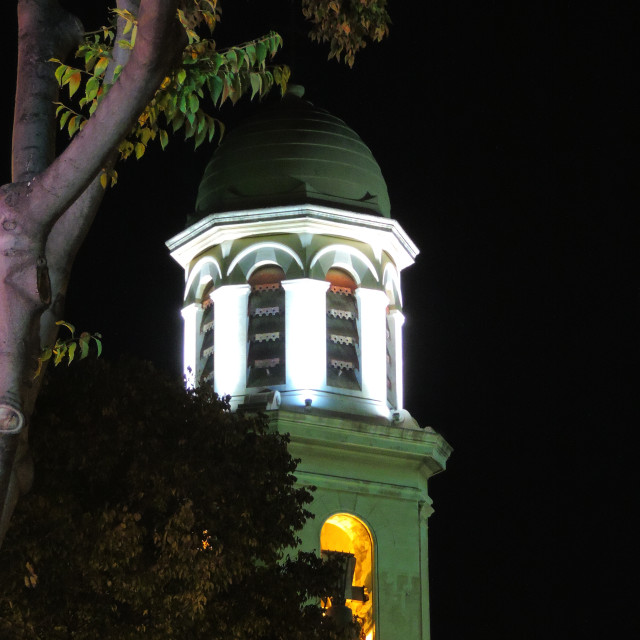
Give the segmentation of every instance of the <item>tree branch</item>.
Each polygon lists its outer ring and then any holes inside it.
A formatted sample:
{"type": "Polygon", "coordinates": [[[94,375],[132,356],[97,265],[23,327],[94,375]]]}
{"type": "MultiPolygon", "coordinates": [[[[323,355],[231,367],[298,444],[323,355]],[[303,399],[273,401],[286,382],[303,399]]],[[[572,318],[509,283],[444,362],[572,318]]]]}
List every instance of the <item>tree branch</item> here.
{"type": "Polygon", "coordinates": [[[176,17],[177,0],[141,0],[136,44],[124,69],[82,131],[78,133],[67,149],[39,176],[32,181],[30,216],[45,233],[84,190],[105,166],[110,155],[130,130],[135,121],[155,92],[186,43],[186,36],[176,17]]]}
{"type": "Polygon", "coordinates": [[[58,86],[52,72],[52,63],[48,62],[51,57],[64,58],[82,37],[82,26],[78,19],[60,8],[55,0],[19,0],[18,5],[18,18],[19,40],[17,77],[13,129],[12,168],[12,181],[17,182],[26,181],[45,170],[54,159],[55,133],[54,121],[55,115],[54,103],[58,94],[58,86]]]}

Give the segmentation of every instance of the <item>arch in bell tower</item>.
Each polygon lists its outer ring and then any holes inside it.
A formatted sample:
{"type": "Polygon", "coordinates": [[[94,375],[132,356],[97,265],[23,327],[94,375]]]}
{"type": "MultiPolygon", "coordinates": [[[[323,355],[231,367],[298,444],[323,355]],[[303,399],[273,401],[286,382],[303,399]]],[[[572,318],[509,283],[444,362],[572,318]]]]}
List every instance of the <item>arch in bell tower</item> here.
{"type": "Polygon", "coordinates": [[[332,515],[325,520],[322,526],[320,534],[320,547],[322,555],[327,557],[333,554],[348,555],[353,557],[345,590],[345,604],[360,621],[366,640],[375,640],[375,546],[372,532],[362,519],[350,513],[340,512],[332,515]]]}

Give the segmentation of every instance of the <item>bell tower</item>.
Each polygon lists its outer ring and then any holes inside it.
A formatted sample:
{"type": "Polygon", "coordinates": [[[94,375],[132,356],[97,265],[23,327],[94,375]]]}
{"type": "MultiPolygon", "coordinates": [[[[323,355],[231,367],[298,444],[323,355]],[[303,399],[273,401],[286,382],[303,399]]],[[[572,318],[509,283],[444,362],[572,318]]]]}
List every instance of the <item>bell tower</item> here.
{"type": "Polygon", "coordinates": [[[302,88],[293,86],[277,107],[265,108],[228,134],[205,170],[190,226],[167,243],[172,255],[185,270],[184,317],[184,366],[189,385],[210,384],[219,395],[231,395],[232,409],[265,411],[277,430],[291,434],[290,452],[301,461],[296,474],[300,483],[317,487],[311,509],[315,515],[302,532],[303,548],[344,558],[345,582],[330,604],[329,615],[359,615],[368,640],[426,640],[430,637],[427,559],[427,522],[432,510],[426,482],[444,469],[451,449],[444,439],[429,427],[421,428],[403,406],[402,327],[404,319],[400,275],[413,262],[419,250],[391,216],[387,188],[377,163],[358,135],[343,122],[304,100],[302,88]]]}

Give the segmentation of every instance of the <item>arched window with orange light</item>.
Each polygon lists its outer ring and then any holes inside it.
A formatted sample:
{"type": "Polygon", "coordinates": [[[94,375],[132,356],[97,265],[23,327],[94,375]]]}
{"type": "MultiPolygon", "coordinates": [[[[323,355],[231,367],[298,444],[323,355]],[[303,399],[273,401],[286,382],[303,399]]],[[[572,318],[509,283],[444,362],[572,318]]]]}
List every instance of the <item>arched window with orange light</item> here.
{"type": "Polygon", "coordinates": [[[285,294],[281,284],[285,276],[283,269],[274,263],[259,267],[253,271],[248,279],[251,290],[248,305],[248,330],[247,387],[268,387],[285,383],[285,294]]]}
{"type": "Polygon", "coordinates": [[[375,640],[374,581],[374,547],[372,535],[367,527],[361,520],[350,514],[338,513],[327,519],[322,527],[320,544],[323,557],[337,556],[344,563],[345,581],[341,593],[329,599],[328,614],[330,616],[332,607],[339,607],[345,605],[350,609],[353,615],[361,621],[366,640],[375,640]]]}
{"type": "Polygon", "coordinates": [[[327,294],[327,384],[331,386],[356,390],[361,390],[358,321],[358,305],[354,294],[357,287],[356,281],[346,270],[334,267],[327,271],[325,278],[330,284],[327,294]]]}

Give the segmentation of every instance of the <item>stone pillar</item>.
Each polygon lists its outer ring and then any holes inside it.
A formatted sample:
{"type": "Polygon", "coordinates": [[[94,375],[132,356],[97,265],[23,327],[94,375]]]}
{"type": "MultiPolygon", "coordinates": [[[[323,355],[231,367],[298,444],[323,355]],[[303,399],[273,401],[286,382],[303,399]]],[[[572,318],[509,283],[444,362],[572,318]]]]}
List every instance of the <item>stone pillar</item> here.
{"type": "Polygon", "coordinates": [[[403,355],[402,328],[405,318],[401,311],[392,308],[389,313],[389,325],[392,336],[393,353],[390,354],[392,359],[392,365],[394,369],[395,387],[394,391],[396,402],[396,410],[403,410],[403,355]]]}
{"type": "Polygon", "coordinates": [[[285,329],[286,351],[286,388],[292,390],[318,390],[326,388],[326,292],[330,285],[329,282],[305,278],[281,281],[285,292],[285,329]]]}
{"type": "Polygon", "coordinates": [[[199,323],[201,315],[201,305],[197,303],[192,303],[182,309],[181,314],[183,318],[184,327],[183,358],[183,369],[187,388],[193,388],[196,384],[197,368],[199,356],[198,351],[198,339],[199,323]]]}
{"type": "Polygon", "coordinates": [[[358,303],[360,348],[360,361],[363,396],[386,404],[386,308],[388,304],[388,297],[384,291],[358,287],[354,293],[358,303]]]}
{"type": "Polygon", "coordinates": [[[229,395],[234,396],[244,394],[246,390],[248,302],[251,287],[247,284],[221,286],[213,291],[211,295],[214,305],[214,390],[221,396],[229,395]]]}

